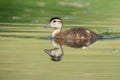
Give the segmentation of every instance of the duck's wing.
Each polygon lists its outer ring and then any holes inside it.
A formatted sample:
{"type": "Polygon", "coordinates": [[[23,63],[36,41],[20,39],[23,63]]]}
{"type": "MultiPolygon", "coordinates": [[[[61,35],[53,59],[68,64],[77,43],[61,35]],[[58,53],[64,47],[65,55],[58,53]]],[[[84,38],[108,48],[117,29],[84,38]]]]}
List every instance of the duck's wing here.
{"type": "Polygon", "coordinates": [[[72,38],[77,39],[86,40],[87,39],[100,37],[101,35],[98,34],[93,31],[83,28],[79,27],[75,27],[77,28],[74,28],[64,31],[64,35],[63,36],[67,37],[65,38],[69,38],[74,39],[72,38]]]}

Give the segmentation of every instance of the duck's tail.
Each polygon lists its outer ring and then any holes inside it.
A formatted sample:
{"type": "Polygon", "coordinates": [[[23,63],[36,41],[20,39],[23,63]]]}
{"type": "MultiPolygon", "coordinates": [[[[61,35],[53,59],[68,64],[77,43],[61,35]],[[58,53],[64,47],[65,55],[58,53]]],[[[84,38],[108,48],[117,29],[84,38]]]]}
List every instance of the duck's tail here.
{"type": "Polygon", "coordinates": [[[108,40],[111,39],[109,40],[114,39],[120,39],[120,36],[101,36],[96,39],[98,40],[108,40]]]}

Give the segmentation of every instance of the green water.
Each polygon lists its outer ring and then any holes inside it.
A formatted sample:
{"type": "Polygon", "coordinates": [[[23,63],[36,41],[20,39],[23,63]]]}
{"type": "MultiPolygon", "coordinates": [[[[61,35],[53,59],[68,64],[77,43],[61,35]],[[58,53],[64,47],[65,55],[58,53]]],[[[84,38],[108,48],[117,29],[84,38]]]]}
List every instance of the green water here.
{"type": "Polygon", "coordinates": [[[100,40],[91,45],[87,48],[83,50],[84,49],[78,48],[72,48],[64,46],[62,46],[64,51],[64,56],[62,57],[62,61],[58,62],[54,62],[50,60],[50,57],[46,54],[45,54],[43,50],[46,49],[54,48],[50,40],[46,39],[47,37],[51,35],[53,29],[45,29],[44,27],[48,22],[48,20],[52,17],[56,16],[60,16],[64,21],[64,25],[63,30],[65,30],[71,28],[75,26],[82,26],[86,28],[94,30],[98,33],[110,36],[120,36],[120,8],[119,10],[120,5],[120,1],[118,0],[74,0],[76,1],[70,0],[15,0],[1,0],[0,3],[0,80],[56,80],[67,80],[65,79],[74,80],[119,80],[120,78],[120,39],[110,40],[100,40]]]}

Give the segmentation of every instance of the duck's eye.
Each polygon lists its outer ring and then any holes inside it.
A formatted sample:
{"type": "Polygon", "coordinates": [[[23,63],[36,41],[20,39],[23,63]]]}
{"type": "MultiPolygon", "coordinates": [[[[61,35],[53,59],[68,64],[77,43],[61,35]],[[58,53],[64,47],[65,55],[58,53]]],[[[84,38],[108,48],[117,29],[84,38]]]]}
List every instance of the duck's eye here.
{"type": "Polygon", "coordinates": [[[58,21],[54,21],[52,22],[56,22],[58,21]]]}

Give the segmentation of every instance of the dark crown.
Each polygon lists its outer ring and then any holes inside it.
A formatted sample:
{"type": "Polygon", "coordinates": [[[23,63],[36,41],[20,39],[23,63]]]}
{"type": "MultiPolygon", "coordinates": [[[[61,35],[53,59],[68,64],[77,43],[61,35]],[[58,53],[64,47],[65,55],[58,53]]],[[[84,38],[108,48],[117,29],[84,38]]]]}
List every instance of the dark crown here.
{"type": "Polygon", "coordinates": [[[55,19],[60,19],[61,21],[63,20],[59,17],[54,17],[50,19],[50,22],[55,19]]]}

